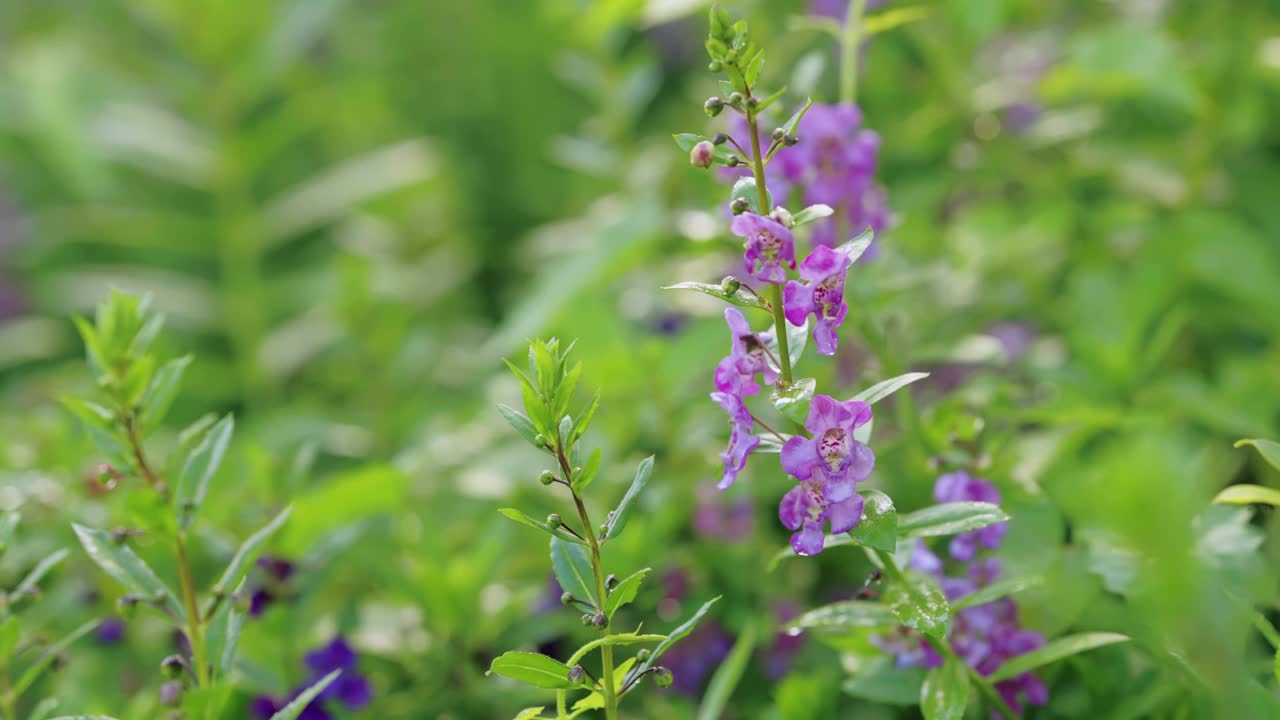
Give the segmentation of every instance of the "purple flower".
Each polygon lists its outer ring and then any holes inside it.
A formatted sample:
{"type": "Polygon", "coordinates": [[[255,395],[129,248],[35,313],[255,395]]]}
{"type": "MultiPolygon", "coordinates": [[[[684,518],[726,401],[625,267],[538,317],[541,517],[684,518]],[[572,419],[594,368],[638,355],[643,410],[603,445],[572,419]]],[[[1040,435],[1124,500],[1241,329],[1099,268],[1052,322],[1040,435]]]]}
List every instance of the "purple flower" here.
{"type": "Polygon", "coordinates": [[[788,321],[797,326],[804,326],[810,313],[817,316],[813,335],[819,354],[834,355],[838,342],[836,330],[843,322],[849,310],[844,298],[847,271],[852,262],[848,256],[824,246],[818,246],[800,265],[799,272],[802,282],[788,281],[784,289],[784,307],[788,321]]]}
{"type": "Polygon", "coordinates": [[[672,672],[673,682],[669,691],[690,696],[697,696],[710,672],[720,665],[733,647],[733,638],[715,622],[704,622],[692,633],[665,653],[661,663],[672,672]]]}
{"type": "Polygon", "coordinates": [[[755,379],[757,373],[761,374],[766,385],[776,383],[778,373],[767,362],[765,342],[760,335],[752,332],[746,319],[738,309],[730,307],[725,309],[725,319],[731,331],[732,341],[730,355],[722,360],[715,370],[714,379],[717,391],[741,397],[753,395],[759,392],[760,388],[755,379]]]}
{"type": "Polygon", "coordinates": [[[855,484],[865,479],[873,469],[875,458],[870,448],[853,437],[854,430],[872,420],[872,409],[867,403],[855,400],[841,402],[830,396],[818,395],[813,398],[805,425],[813,438],[796,436],[787,441],[781,452],[781,462],[784,470],[801,481],[815,480],[822,493],[829,502],[840,502],[855,495],[855,484]]]}
{"type": "Polygon", "coordinates": [[[313,680],[321,678],[334,670],[343,670],[342,674],[321,693],[319,697],[325,700],[337,700],[350,710],[359,710],[371,701],[371,688],[367,678],[356,673],[358,658],[354,651],[341,636],[337,636],[327,645],[307,653],[304,658],[304,662],[313,675],[313,680]]]}
{"type": "Polygon", "coordinates": [[[94,640],[101,645],[113,645],[121,642],[124,638],[126,627],[124,621],[116,617],[110,617],[103,620],[98,626],[94,632],[94,640]]]}
{"type": "Polygon", "coordinates": [[[721,453],[724,469],[721,481],[716,486],[722,491],[732,485],[739,473],[744,469],[748,455],[761,442],[760,438],[752,434],[754,419],[739,396],[723,392],[715,392],[710,395],[728,414],[732,424],[732,428],[728,447],[721,453]]]}
{"type": "Polygon", "coordinates": [[[259,558],[255,564],[265,577],[265,582],[252,590],[250,596],[250,607],[248,613],[250,617],[259,617],[274,603],[287,595],[285,584],[293,575],[297,567],[287,559],[267,555],[259,558]]]}
{"type": "MultiPolygon", "coordinates": [[[[999,505],[1001,497],[999,492],[992,483],[984,479],[971,477],[966,471],[961,470],[940,476],[935,484],[934,498],[937,503],[958,502],[984,502],[999,505]]],[[[1008,529],[1007,521],[987,526],[981,529],[960,534],[953,538],[949,546],[949,553],[955,559],[964,561],[973,560],[980,546],[990,549],[997,548],[1008,529]]]]}
{"type": "Polygon", "coordinates": [[[746,239],[745,264],[748,274],[759,281],[782,285],[787,279],[786,269],[796,269],[794,241],[791,231],[773,219],[748,212],[735,217],[730,225],[733,234],[746,239]]]}
{"type": "Polygon", "coordinates": [[[751,498],[742,497],[730,503],[725,503],[721,495],[708,486],[699,486],[698,496],[693,515],[693,526],[696,533],[702,537],[732,543],[740,542],[749,538],[754,529],[754,507],[751,498]]]}

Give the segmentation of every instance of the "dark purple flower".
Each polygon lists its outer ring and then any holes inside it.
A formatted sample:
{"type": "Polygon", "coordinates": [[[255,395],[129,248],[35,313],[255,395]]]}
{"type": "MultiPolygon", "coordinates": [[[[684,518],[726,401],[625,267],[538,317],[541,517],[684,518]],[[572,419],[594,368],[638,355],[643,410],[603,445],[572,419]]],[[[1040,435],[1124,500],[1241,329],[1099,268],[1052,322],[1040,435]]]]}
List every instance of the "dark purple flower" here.
{"type": "Polygon", "coordinates": [[[273,715],[281,710],[287,703],[266,695],[261,695],[252,699],[249,706],[249,710],[251,715],[254,720],[269,720],[273,715]]]}
{"type": "Polygon", "coordinates": [[[321,678],[334,670],[343,670],[342,674],[321,693],[319,697],[325,700],[335,699],[351,710],[359,710],[371,701],[371,688],[367,678],[357,673],[358,656],[341,636],[337,636],[327,645],[307,653],[304,658],[304,662],[313,675],[313,680],[321,678]]]}
{"type": "Polygon", "coordinates": [[[849,310],[844,298],[847,271],[852,262],[848,256],[824,246],[818,246],[800,265],[799,272],[802,282],[788,281],[784,289],[784,306],[787,320],[798,327],[805,324],[810,314],[818,316],[812,333],[819,353],[825,355],[834,355],[838,342],[836,330],[843,322],[849,310]]]}
{"type": "Polygon", "coordinates": [[[752,434],[754,420],[740,397],[729,393],[715,392],[710,395],[729,416],[732,426],[728,447],[721,454],[724,469],[721,481],[716,485],[721,491],[730,487],[746,464],[747,456],[760,444],[760,438],[752,434]]]}
{"type": "Polygon", "coordinates": [[[97,643],[101,645],[113,645],[121,642],[124,638],[126,626],[122,619],[115,617],[110,617],[105,619],[99,624],[94,633],[94,638],[97,643]]]}
{"type": "MultiPolygon", "coordinates": [[[[999,505],[1001,497],[999,492],[992,483],[984,479],[971,477],[966,471],[961,470],[940,476],[935,484],[934,498],[937,503],[958,502],[984,502],[999,505]]],[[[960,534],[953,538],[949,546],[949,552],[954,559],[965,561],[972,560],[976,555],[979,546],[991,549],[997,548],[1008,529],[1007,521],[987,526],[981,529],[960,534]]]]}
{"type": "Polygon", "coordinates": [[[747,240],[744,258],[747,273],[757,280],[773,284],[782,284],[787,280],[786,269],[796,269],[794,241],[791,231],[774,219],[748,212],[735,217],[730,225],[734,234],[747,240]]]}
{"type": "Polygon", "coordinates": [[[761,335],[752,332],[746,319],[738,308],[728,307],[724,314],[732,336],[731,353],[718,364],[714,376],[715,386],[718,392],[744,397],[758,393],[760,388],[755,379],[756,374],[760,374],[766,384],[774,384],[779,374],[768,363],[765,343],[761,335]]]}
{"type": "Polygon", "coordinates": [[[286,583],[295,573],[296,567],[291,561],[273,556],[261,556],[255,564],[258,569],[265,577],[265,582],[253,588],[250,594],[250,606],[248,612],[249,617],[259,617],[274,603],[287,595],[286,583]]]}
{"type": "Polygon", "coordinates": [[[743,497],[729,503],[725,502],[723,496],[709,486],[699,486],[698,496],[693,515],[693,528],[700,537],[732,543],[740,542],[749,538],[754,529],[754,506],[751,498],[743,497]]]}

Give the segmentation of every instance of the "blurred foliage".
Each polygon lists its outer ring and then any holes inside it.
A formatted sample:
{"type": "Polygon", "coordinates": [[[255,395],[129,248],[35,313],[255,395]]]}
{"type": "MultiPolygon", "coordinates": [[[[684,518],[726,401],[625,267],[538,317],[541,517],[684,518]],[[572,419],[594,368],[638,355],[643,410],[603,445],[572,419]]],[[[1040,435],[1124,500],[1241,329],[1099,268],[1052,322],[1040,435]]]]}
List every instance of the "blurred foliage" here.
{"type": "MultiPolygon", "coordinates": [[[[520,396],[498,361],[534,336],[576,337],[586,386],[604,392],[591,441],[605,449],[596,493],[620,498],[640,457],[659,457],[647,498],[606,563],[656,570],[635,611],[672,622],[720,593],[716,622],[729,635],[754,627],[757,649],[724,714],[728,718],[897,718],[896,708],[840,694],[867,661],[865,638],[808,641],[783,679],[767,678],[779,606],[810,607],[860,588],[871,565],[842,548],[762,574],[787,534],[775,521],[782,474],[749,471],[727,496],[707,499],[725,429],[708,393],[711,370],[727,345],[715,301],[657,290],[678,280],[718,281],[736,262],[719,211],[728,189],[687,168],[669,133],[716,130],[699,109],[714,89],[701,48],[704,3],[681,0],[548,0],[474,3],[168,0],[16,0],[0,5],[0,510],[22,509],[25,532],[0,563],[0,587],[10,587],[49,552],[72,545],[70,521],[101,525],[113,500],[90,481],[99,457],[54,399],[89,384],[69,313],[86,311],[111,287],[151,292],[173,329],[162,355],[194,354],[188,389],[156,442],[177,449],[181,431],[207,411],[236,411],[241,427],[194,558],[198,577],[211,578],[235,544],[286,498],[297,496],[293,518],[271,549],[301,564],[289,595],[246,628],[244,686],[274,692],[295,683],[300,653],[341,630],[363,651],[379,718],[501,718],[546,698],[482,674],[499,650],[588,636],[572,613],[538,610],[549,594],[543,546],[493,509],[562,510],[535,481],[540,464],[492,407],[520,396]],[[748,538],[731,544],[699,533],[692,514],[745,500],[751,509],[748,538]]],[[[1013,519],[1003,555],[1009,566],[1046,574],[1047,582],[1020,595],[1027,625],[1053,635],[1073,628],[1124,631],[1137,641],[1057,665],[1047,677],[1055,700],[1028,717],[1266,717],[1278,694],[1271,655],[1247,607],[1277,620],[1275,512],[1208,504],[1229,483],[1280,487],[1280,475],[1234,439],[1280,437],[1280,15],[1269,0],[1221,3],[940,0],[921,4],[925,18],[876,36],[863,51],[860,105],[883,141],[880,175],[899,220],[877,258],[850,273],[851,317],[838,370],[806,359],[803,372],[852,391],[914,367],[934,372],[913,401],[877,406],[875,483],[907,510],[928,504],[933,458],[974,430],[1013,519]]],[[[173,650],[162,625],[137,619],[119,644],[78,643],[68,665],[37,688],[66,711],[153,718],[158,659],[173,650]]],[[[772,51],[764,77],[797,99],[832,100],[836,83],[830,38],[789,24],[805,3],[736,3],[772,51]]],[[[74,551],[25,616],[55,638],[112,608],[112,588],[74,551]]],[[[631,707],[632,717],[694,717],[698,695],[653,692],[631,707]]]]}

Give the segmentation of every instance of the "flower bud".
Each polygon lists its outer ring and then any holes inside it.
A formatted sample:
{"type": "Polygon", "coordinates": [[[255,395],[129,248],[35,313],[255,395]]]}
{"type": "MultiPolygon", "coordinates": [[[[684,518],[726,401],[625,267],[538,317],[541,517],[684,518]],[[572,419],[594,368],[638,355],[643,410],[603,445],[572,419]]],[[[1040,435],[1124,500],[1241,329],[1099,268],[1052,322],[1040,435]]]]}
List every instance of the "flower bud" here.
{"type": "Polygon", "coordinates": [[[666,688],[671,686],[673,682],[673,676],[671,672],[668,668],[661,666],[655,666],[652,671],[655,683],[661,688],[666,688]]]}
{"type": "Polygon", "coordinates": [[[733,295],[740,289],[741,283],[735,276],[725,276],[721,282],[721,290],[727,295],[733,295]]]}
{"type": "Polygon", "coordinates": [[[738,92],[733,92],[727,99],[728,104],[733,105],[739,105],[739,106],[743,103],[744,99],[743,95],[738,92]]]}
{"type": "Polygon", "coordinates": [[[734,155],[730,155],[726,161],[726,165],[731,168],[736,167],[742,164],[742,160],[738,156],[734,155]]]}
{"type": "Polygon", "coordinates": [[[571,603],[573,599],[573,595],[569,592],[565,592],[561,594],[560,600],[563,605],[567,606],[571,603]]]}
{"type": "Polygon", "coordinates": [[[165,677],[171,680],[181,677],[186,668],[186,661],[182,656],[174,654],[164,658],[161,663],[161,670],[165,677]]]}
{"type": "Polygon", "coordinates": [[[136,612],[137,606],[141,599],[134,595],[124,595],[117,599],[116,604],[116,611],[119,616],[126,619],[131,618],[136,612]]]}
{"type": "Polygon", "coordinates": [[[781,224],[785,227],[793,227],[793,218],[790,212],[783,207],[779,206],[778,205],[770,215],[781,224]]]}
{"type": "Polygon", "coordinates": [[[740,197],[731,202],[731,210],[734,215],[740,215],[750,209],[749,201],[745,198],[740,197]]]}
{"type": "Polygon", "coordinates": [[[717,73],[721,72],[723,68],[722,63],[718,60],[712,60],[708,66],[708,70],[713,73],[717,73]]]}
{"type": "Polygon", "coordinates": [[[180,706],[185,689],[184,683],[174,680],[161,685],[158,691],[158,698],[161,705],[168,707],[175,707],[180,706]]]}
{"type": "Polygon", "coordinates": [[[799,138],[794,135],[788,134],[784,136],[783,141],[784,145],[789,147],[795,145],[799,143],[799,138]]]}
{"type": "Polygon", "coordinates": [[[746,98],[746,106],[753,109],[759,106],[760,101],[758,97],[753,96],[746,98]]]}
{"type": "Polygon", "coordinates": [[[714,157],[714,148],[711,142],[704,140],[699,142],[691,149],[690,156],[690,164],[695,167],[706,168],[710,168],[713,163],[714,157]]]}
{"type": "Polygon", "coordinates": [[[717,146],[723,145],[727,142],[729,138],[726,133],[720,132],[715,135],[712,140],[712,143],[717,146]]]}
{"type": "Polygon", "coordinates": [[[590,613],[584,613],[580,618],[581,623],[585,626],[589,626],[593,624],[593,615],[590,613]]]}
{"type": "Polygon", "coordinates": [[[704,104],[704,110],[709,117],[716,117],[721,113],[724,107],[724,101],[717,97],[711,97],[704,104]]]}
{"type": "Polygon", "coordinates": [[[645,661],[650,655],[650,651],[646,648],[642,648],[636,652],[636,661],[641,662],[645,661]]]}
{"type": "Polygon", "coordinates": [[[554,474],[549,470],[543,470],[539,477],[539,481],[544,485],[549,485],[553,483],[555,479],[554,474]]]}
{"type": "Polygon", "coordinates": [[[557,528],[563,525],[562,519],[557,513],[552,513],[547,516],[546,520],[546,524],[550,525],[553,528],[557,528]]]}
{"type": "Polygon", "coordinates": [[[598,628],[602,628],[606,626],[608,619],[604,612],[597,612],[592,619],[592,625],[598,628]]]}
{"type": "Polygon", "coordinates": [[[773,141],[782,141],[786,136],[785,131],[781,128],[777,128],[773,130],[771,137],[773,141]]]}
{"type": "Polygon", "coordinates": [[[585,678],[585,668],[580,665],[576,665],[569,669],[567,678],[571,683],[578,684],[585,678]]]}
{"type": "Polygon", "coordinates": [[[618,578],[615,574],[611,574],[606,577],[605,584],[606,590],[612,590],[616,586],[618,582],[618,578]]]}
{"type": "Polygon", "coordinates": [[[550,448],[551,446],[547,439],[543,434],[540,433],[535,436],[534,441],[535,445],[541,448],[550,448]]]}

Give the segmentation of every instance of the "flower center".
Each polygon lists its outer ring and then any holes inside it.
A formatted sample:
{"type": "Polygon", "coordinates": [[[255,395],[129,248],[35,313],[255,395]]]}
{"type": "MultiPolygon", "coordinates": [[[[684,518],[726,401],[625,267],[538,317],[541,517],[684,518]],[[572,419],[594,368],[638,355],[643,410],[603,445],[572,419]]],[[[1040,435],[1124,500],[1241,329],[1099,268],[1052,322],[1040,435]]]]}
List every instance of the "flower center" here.
{"type": "Polygon", "coordinates": [[[782,244],[781,240],[769,232],[761,231],[755,235],[754,240],[762,254],[770,261],[774,259],[782,244]]]}
{"type": "Polygon", "coordinates": [[[839,275],[832,275],[825,278],[814,287],[814,301],[823,307],[823,316],[831,316],[835,307],[842,301],[842,284],[839,275]]]}
{"type": "Polygon", "coordinates": [[[851,447],[850,439],[847,433],[839,428],[831,428],[826,431],[819,441],[818,446],[819,455],[827,465],[831,472],[836,472],[840,470],[850,453],[851,447]]]}

